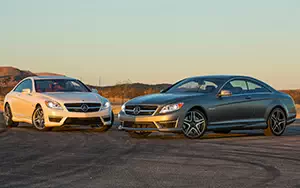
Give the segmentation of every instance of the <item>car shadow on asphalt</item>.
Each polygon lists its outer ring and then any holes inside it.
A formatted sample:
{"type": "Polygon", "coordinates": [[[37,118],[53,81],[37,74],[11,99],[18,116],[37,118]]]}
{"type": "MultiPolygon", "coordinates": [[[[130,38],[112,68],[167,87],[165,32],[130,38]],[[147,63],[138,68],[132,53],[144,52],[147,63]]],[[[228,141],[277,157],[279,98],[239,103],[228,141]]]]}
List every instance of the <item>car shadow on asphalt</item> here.
{"type": "MultiPolygon", "coordinates": [[[[50,131],[46,131],[49,132],[91,132],[104,133],[96,129],[94,129],[88,126],[71,126],[69,127],[60,127],[54,128],[50,131]]],[[[23,124],[19,126],[16,128],[12,128],[15,130],[34,131],[35,132],[41,132],[43,131],[38,131],[34,126],[27,124],[23,124]]]]}
{"type": "MultiPolygon", "coordinates": [[[[218,133],[208,132],[202,137],[201,136],[200,140],[219,139],[241,138],[259,137],[263,137],[265,135],[264,134],[263,130],[235,130],[227,134],[222,134],[218,133]]],[[[88,127],[83,126],[75,127],[71,126],[73,127],[60,127],[52,129],[53,130],[49,132],[60,133],[58,132],[65,133],[71,132],[90,133],[100,133],[104,134],[106,132],[101,132],[96,129],[95,129],[88,127]]],[[[153,133],[148,136],[149,137],[143,138],[133,138],[136,139],[148,139],[153,140],[158,139],[165,140],[169,140],[188,139],[183,134],[163,133],[153,133]]],[[[300,126],[289,126],[283,136],[300,136],[300,126]]],[[[32,126],[28,124],[21,124],[20,126],[16,128],[11,128],[14,130],[25,131],[29,131],[40,132],[37,130],[32,126]]],[[[119,131],[116,126],[114,126],[107,132],[118,132],[121,134],[129,135],[124,131],[119,131]]]]}
{"type": "MultiPolygon", "coordinates": [[[[230,138],[247,137],[264,136],[264,134],[262,133],[236,133],[222,134],[210,132],[209,132],[200,138],[200,140],[217,139],[230,138]]],[[[154,133],[145,138],[148,139],[161,139],[165,140],[180,139],[189,139],[182,134],[173,134],[167,133],[169,134],[163,133],[154,133]]],[[[139,139],[141,139],[140,137],[139,139]]],[[[143,139],[145,139],[144,137],[143,139]]]]}

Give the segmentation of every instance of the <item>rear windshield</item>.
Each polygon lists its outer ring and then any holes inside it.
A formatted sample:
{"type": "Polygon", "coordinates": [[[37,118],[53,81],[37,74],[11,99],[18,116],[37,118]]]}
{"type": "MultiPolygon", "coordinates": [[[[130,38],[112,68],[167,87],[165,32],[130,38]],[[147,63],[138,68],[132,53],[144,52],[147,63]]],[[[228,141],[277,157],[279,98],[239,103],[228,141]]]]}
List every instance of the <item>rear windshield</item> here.
{"type": "Polygon", "coordinates": [[[42,93],[45,92],[90,92],[90,91],[87,86],[86,86],[81,82],[78,80],[59,79],[54,79],[56,80],[36,80],[35,83],[35,88],[36,92],[42,93]]]}

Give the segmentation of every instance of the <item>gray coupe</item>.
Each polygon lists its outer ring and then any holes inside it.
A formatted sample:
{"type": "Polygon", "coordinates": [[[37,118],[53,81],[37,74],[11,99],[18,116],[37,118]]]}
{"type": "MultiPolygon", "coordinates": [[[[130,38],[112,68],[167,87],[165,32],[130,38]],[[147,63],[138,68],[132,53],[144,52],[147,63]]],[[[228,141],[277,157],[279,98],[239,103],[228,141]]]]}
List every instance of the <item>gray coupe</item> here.
{"type": "Polygon", "coordinates": [[[147,95],[135,98],[125,103],[122,107],[122,109],[118,116],[122,124],[121,128],[126,131],[133,137],[145,137],[154,132],[168,132],[179,133],[183,132],[186,137],[191,138],[199,138],[207,131],[213,131],[217,133],[228,133],[232,130],[251,129],[264,129],[265,134],[279,136],[283,134],[287,126],[295,121],[296,117],[296,109],[293,99],[287,94],[277,91],[266,83],[250,77],[225,75],[221,76],[205,76],[188,78],[180,81],[158,94],[147,95]]]}

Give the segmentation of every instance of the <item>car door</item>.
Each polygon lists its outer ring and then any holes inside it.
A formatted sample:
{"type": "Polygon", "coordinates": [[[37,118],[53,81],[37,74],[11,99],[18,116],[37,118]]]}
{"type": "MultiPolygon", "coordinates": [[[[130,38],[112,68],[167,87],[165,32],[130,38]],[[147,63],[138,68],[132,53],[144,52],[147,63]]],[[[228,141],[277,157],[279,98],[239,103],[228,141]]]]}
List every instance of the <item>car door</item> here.
{"type": "Polygon", "coordinates": [[[32,109],[32,102],[33,98],[32,93],[33,84],[31,79],[28,79],[21,82],[14,90],[12,93],[12,105],[13,113],[16,117],[24,119],[31,119],[32,109]],[[21,92],[25,89],[29,89],[30,91],[30,93],[25,93],[21,92]]]}
{"type": "Polygon", "coordinates": [[[235,79],[237,80],[232,80],[224,85],[224,87],[220,89],[223,90],[227,90],[229,91],[233,94],[230,96],[219,97],[216,101],[215,105],[212,112],[214,117],[214,122],[210,124],[220,125],[233,124],[242,124],[253,117],[253,111],[250,107],[249,109],[249,104],[250,102],[247,94],[248,90],[248,87],[246,81],[242,79],[235,79]]]}
{"type": "Polygon", "coordinates": [[[248,97],[252,99],[250,99],[251,103],[249,103],[249,108],[252,108],[253,110],[253,121],[260,121],[265,122],[265,117],[264,117],[268,107],[269,107],[270,103],[272,103],[272,91],[271,91],[258,82],[253,80],[247,80],[248,90],[248,97]]]}

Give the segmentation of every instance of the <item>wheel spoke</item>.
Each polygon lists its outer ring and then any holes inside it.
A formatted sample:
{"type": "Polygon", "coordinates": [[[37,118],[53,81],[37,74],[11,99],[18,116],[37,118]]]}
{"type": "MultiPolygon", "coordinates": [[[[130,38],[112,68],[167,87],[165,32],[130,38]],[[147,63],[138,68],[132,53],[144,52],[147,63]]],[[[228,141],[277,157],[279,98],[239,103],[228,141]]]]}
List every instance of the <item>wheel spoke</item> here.
{"type": "Polygon", "coordinates": [[[188,123],[192,122],[192,120],[188,118],[190,117],[191,119],[191,115],[187,115],[184,120],[187,122],[190,122],[188,123]]]}
{"type": "Polygon", "coordinates": [[[200,120],[202,121],[196,122],[196,126],[201,125],[206,122],[205,121],[204,119],[200,120]]]}
{"type": "Polygon", "coordinates": [[[271,117],[271,119],[275,122],[277,122],[277,119],[274,113],[271,117]]]}
{"type": "Polygon", "coordinates": [[[202,126],[201,125],[203,124],[196,124],[195,126],[199,135],[201,134],[203,130],[202,131],[202,126]]]}
{"type": "Polygon", "coordinates": [[[188,127],[184,127],[183,131],[184,129],[184,132],[188,133],[190,128],[191,128],[191,124],[190,126],[189,122],[184,121],[184,125],[188,127]]]}
{"type": "Polygon", "coordinates": [[[197,136],[201,134],[200,133],[195,127],[191,127],[190,132],[189,130],[188,135],[193,136],[197,136]],[[192,132],[195,133],[191,135],[192,132]],[[196,135],[195,134],[196,132],[196,135]]]}
{"type": "Polygon", "coordinates": [[[191,114],[191,120],[192,122],[195,121],[195,112],[192,111],[191,114]]]}

